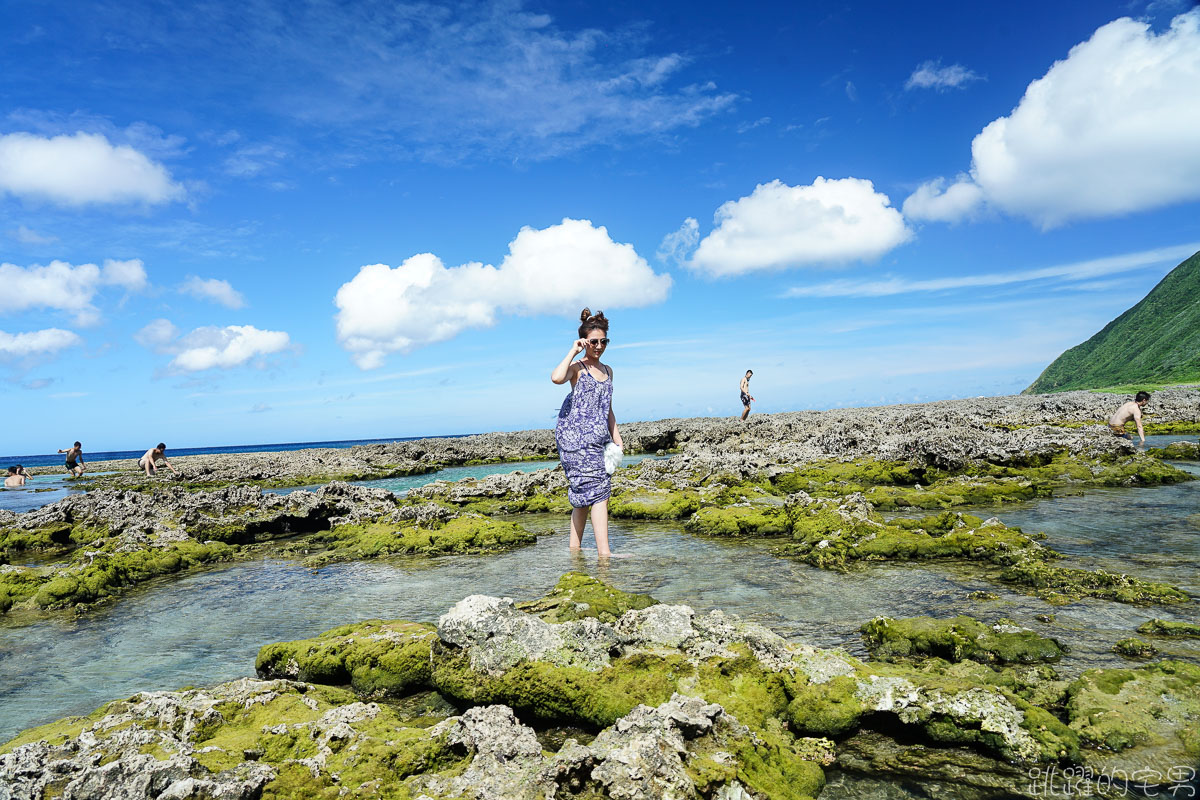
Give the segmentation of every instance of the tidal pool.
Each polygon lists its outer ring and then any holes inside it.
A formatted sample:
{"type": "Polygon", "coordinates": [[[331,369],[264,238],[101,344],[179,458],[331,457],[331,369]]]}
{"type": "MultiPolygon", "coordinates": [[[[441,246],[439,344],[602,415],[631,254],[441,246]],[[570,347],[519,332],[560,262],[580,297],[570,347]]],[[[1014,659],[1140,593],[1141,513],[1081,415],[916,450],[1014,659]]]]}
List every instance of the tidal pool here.
{"type": "MultiPolygon", "coordinates": [[[[593,549],[575,557],[566,550],[566,516],[528,515],[519,521],[542,536],[534,545],[500,554],[475,556],[405,557],[331,565],[314,571],[295,561],[272,559],[238,563],[152,583],[84,616],[57,615],[29,624],[0,618],[0,742],[25,728],[67,715],[89,712],[106,701],[142,690],[165,690],[252,675],[256,652],[265,643],[311,636],[340,624],[374,617],[434,621],[461,597],[479,593],[526,599],[543,595],[565,570],[582,569],[627,590],[649,592],[663,602],[687,603],[701,610],[720,609],[765,624],[786,637],[824,647],[839,646],[863,657],[858,627],[874,616],[951,615],[965,613],[989,622],[1006,617],[1060,640],[1069,650],[1059,669],[1067,677],[1093,666],[1130,666],[1110,649],[1151,618],[1197,621],[1196,602],[1179,607],[1135,607],[1098,600],[1055,606],[985,579],[977,568],[961,564],[873,566],[843,574],[821,570],[771,554],[772,542],[714,540],[692,536],[676,523],[615,521],[611,530],[614,551],[627,556],[600,565],[593,549]],[[968,596],[983,589],[998,599],[979,601],[968,596]],[[1051,623],[1036,619],[1051,613],[1051,623]]],[[[1107,569],[1173,582],[1199,595],[1200,541],[1200,481],[1152,489],[1104,490],[982,510],[1012,524],[1048,533],[1046,544],[1067,554],[1064,565],[1107,569]]],[[[1155,640],[1163,655],[1200,661],[1197,642],[1155,640]]],[[[448,471],[400,480],[449,478],[448,471]]],[[[540,468],[533,461],[504,470],[540,468]]],[[[1200,465],[1182,465],[1200,475],[1200,465]]]]}

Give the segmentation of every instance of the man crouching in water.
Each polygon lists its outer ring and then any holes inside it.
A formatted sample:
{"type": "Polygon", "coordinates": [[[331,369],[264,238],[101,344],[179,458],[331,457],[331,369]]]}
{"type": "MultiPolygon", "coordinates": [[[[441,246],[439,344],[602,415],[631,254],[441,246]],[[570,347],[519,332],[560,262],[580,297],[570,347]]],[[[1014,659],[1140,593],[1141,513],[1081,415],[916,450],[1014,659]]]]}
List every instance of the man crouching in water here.
{"type": "Polygon", "coordinates": [[[1132,401],[1125,402],[1110,418],[1108,424],[1113,434],[1130,440],[1133,438],[1125,431],[1125,424],[1131,419],[1135,422],[1140,442],[1143,446],[1145,442],[1142,419],[1142,411],[1149,401],[1151,396],[1147,391],[1139,391],[1132,401]]]}

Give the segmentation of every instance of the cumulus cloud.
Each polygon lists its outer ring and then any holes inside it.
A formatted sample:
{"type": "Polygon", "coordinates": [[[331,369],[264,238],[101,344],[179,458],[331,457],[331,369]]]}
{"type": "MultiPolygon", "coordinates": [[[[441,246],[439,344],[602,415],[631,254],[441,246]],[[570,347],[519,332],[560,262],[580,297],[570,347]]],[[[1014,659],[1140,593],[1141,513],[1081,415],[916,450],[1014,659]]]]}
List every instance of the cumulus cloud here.
{"type": "Polygon", "coordinates": [[[335,297],[338,340],[361,369],[380,367],[388,353],[407,351],[456,336],[465,329],[493,326],[499,314],[576,314],[581,307],[608,308],[645,306],[665,300],[672,282],[669,276],[656,274],[631,245],[613,242],[604,226],[596,227],[588,220],[563,219],[562,223],[543,229],[523,228],[509,244],[509,253],[498,267],[475,262],[447,268],[437,256],[427,253],[412,256],[394,269],[384,264],[364,265],[353,279],[341,286],[335,297]]]}
{"type": "Polygon", "coordinates": [[[40,199],[67,206],[140,203],[158,204],[181,198],[184,194],[183,187],[173,181],[166,167],[128,145],[112,145],[104,135],[79,132],[74,134],[46,137],[20,132],[0,136],[0,190],[24,198],[40,199]]]}
{"type": "Polygon", "coordinates": [[[0,330],[0,357],[9,358],[18,358],[30,356],[52,354],[65,348],[82,344],[83,340],[77,334],[63,329],[50,328],[37,331],[12,334],[0,330]]]}
{"type": "Polygon", "coordinates": [[[245,300],[242,294],[234,289],[228,281],[219,279],[203,279],[194,275],[188,277],[178,291],[199,299],[212,301],[231,309],[238,309],[245,306],[245,300]]]}
{"type": "Polygon", "coordinates": [[[891,207],[889,197],[875,190],[870,180],[850,178],[828,180],[819,176],[811,185],[791,186],[777,180],[757,186],[750,195],[723,204],[714,215],[715,229],[701,240],[688,266],[717,278],[758,270],[876,258],[910,239],[912,234],[899,211],[891,207]]]}
{"type": "Polygon", "coordinates": [[[182,336],[174,324],[165,319],[157,319],[142,328],[134,336],[136,341],[151,350],[174,355],[168,366],[168,371],[176,373],[197,372],[217,368],[226,369],[242,365],[254,359],[283,351],[291,345],[287,332],[262,330],[250,325],[210,326],[197,328],[182,336]]]}
{"type": "MultiPolygon", "coordinates": [[[[969,181],[975,186],[974,196],[1007,213],[1023,216],[1046,228],[1072,220],[1117,215],[1200,198],[1200,13],[1200,9],[1175,17],[1169,29],[1156,35],[1145,22],[1122,18],[1103,26],[1029,86],[1016,109],[989,124],[974,138],[969,181]]],[[[925,183],[905,204],[905,211],[912,219],[950,220],[972,212],[979,202],[966,202],[973,193],[959,181],[945,188],[945,181],[925,183]]]]}
{"type": "Polygon", "coordinates": [[[5,288],[0,294],[0,313],[26,310],[32,308],[51,308],[75,314],[76,323],[82,325],[93,324],[99,320],[99,310],[91,303],[98,292],[106,286],[121,287],[128,291],[139,291],[147,286],[147,277],[142,260],[120,260],[106,259],[101,267],[91,263],[75,266],[70,263],[56,260],[47,265],[20,266],[8,263],[0,264],[0,284],[5,288]]]}
{"type": "Polygon", "coordinates": [[[690,254],[696,247],[699,241],[699,225],[697,219],[689,217],[684,221],[679,229],[665,236],[659,246],[656,255],[660,261],[678,264],[685,262],[690,254]]]}
{"type": "Polygon", "coordinates": [[[982,78],[967,67],[957,64],[942,66],[940,61],[929,60],[917,66],[905,84],[905,90],[920,89],[934,89],[938,91],[943,91],[953,88],[962,88],[968,83],[982,78]]]}

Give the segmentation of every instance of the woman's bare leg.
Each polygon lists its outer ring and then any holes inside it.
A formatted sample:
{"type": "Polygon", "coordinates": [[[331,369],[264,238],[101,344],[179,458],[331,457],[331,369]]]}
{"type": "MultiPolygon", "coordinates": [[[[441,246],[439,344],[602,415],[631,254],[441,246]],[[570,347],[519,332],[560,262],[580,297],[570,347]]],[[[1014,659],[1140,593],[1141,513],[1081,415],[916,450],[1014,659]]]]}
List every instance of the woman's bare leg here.
{"type": "Polygon", "coordinates": [[[607,498],[591,506],[591,516],[593,531],[598,551],[599,557],[607,557],[611,555],[608,539],[608,516],[607,512],[608,500],[607,498]]]}
{"type": "Polygon", "coordinates": [[[583,532],[586,522],[588,514],[588,507],[573,508],[570,519],[570,535],[569,548],[572,550],[579,550],[581,546],[583,532]]]}

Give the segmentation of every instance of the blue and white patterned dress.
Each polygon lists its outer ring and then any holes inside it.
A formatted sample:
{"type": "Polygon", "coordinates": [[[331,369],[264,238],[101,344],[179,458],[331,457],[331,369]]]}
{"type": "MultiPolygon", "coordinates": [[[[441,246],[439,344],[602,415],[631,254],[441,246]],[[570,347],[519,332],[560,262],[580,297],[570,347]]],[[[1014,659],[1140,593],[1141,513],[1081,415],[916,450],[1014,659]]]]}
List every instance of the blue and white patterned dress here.
{"type": "Polygon", "coordinates": [[[586,367],[582,367],[572,391],[565,399],[559,412],[555,432],[555,436],[562,466],[569,482],[568,499],[574,508],[586,507],[607,499],[611,493],[611,478],[604,466],[604,448],[611,439],[608,423],[612,394],[612,372],[608,370],[608,381],[597,381],[586,367]]]}

